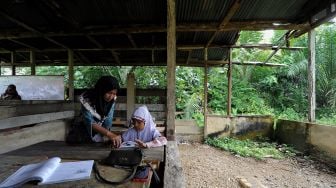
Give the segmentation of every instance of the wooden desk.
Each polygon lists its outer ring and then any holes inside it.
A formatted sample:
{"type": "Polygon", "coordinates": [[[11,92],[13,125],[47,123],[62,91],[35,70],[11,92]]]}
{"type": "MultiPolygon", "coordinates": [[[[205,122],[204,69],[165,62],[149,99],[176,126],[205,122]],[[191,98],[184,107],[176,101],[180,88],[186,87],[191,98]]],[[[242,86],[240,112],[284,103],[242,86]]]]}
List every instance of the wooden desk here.
{"type": "MultiPolygon", "coordinates": [[[[108,156],[110,149],[107,145],[101,144],[70,145],[60,141],[46,141],[20,149],[0,155],[0,182],[4,180],[22,166],[25,165],[40,162],[48,158],[57,156],[61,158],[63,162],[71,160],[100,160],[108,156]]],[[[87,180],[74,181],[48,185],[40,185],[37,187],[111,187],[111,185],[98,182],[95,178],[94,172],[91,173],[91,178],[87,180]]],[[[164,153],[164,147],[157,147],[159,148],[144,149],[144,160],[148,161],[163,161],[164,153]]],[[[105,167],[101,166],[101,171],[104,177],[111,177],[111,180],[117,180],[122,178],[127,175],[127,172],[109,167],[105,167]]],[[[149,187],[150,182],[131,182],[131,181],[122,185],[114,186],[119,188],[128,187],[134,188],[141,187],[149,187]]],[[[25,187],[36,187],[36,185],[29,184],[25,184],[25,187]]]]}

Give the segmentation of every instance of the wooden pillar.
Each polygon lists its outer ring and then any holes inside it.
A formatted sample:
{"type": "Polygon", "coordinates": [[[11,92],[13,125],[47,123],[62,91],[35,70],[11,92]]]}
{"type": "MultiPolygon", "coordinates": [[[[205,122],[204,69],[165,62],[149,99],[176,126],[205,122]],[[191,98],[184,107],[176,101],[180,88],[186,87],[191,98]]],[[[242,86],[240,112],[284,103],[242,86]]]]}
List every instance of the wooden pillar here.
{"type": "Polygon", "coordinates": [[[74,101],[74,54],[73,50],[68,50],[68,74],[69,78],[68,83],[68,88],[69,94],[68,92],[69,97],[68,95],[70,101],[74,101]]]}
{"type": "Polygon", "coordinates": [[[135,94],[136,90],[135,85],[135,77],[133,73],[129,73],[127,76],[127,119],[131,117],[134,110],[135,104],[135,94]]]}
{"type": "Polygon", "coordinates": [[[227,95],[227,116],[231,117],[231,112],[232,96],[232,48],[229,48],[229,50],[228,55],[229,55],[228,59],[229,61],[227,75],[228,82],[227,95]]]}
{"type": "Polygon", "coordinates": [[[206,132],[207,132],[207,101],[208,87],[207,88],[208,82],[208,68],[207,64],[208,58],[208,48],[204,48],[204,60],[205,64],[204,69],[204,101],[203,105],[204,121],[204,127],[206,130],[203,131],[206,132]]]}
{"type": "Polygon", "coordinates": [[[36,75],[36,59],[35,52],[34,51],[30,51],[30,56],[31,70],[31,75],[36,75]]]}
{"type": "Polygon", "coordinates": [[[308,64],[308,93],[309,111],[308,118],[309,122],[315,122],[315,118],[316,100],[316,96],[315,85],[316,81],[315,70],[315,37],[316,33],[314,29],[312,29],[312,30],[308,32],[309,53],[308,64]]]}
{"type": "Polygon", "coordinates": [[[175,140],[175,110],[176,112],[175,105],[175,88],[176,78],[175,80],[176,70],[176,31],[175,8],[175,0],[167,0],[167,130],[167,139],[170,140],[175,140]]]}
{"type": "Polygon", "coordinates": [[[16,55],[15,57],[16,53],[15,52],[11,52],[11,57],[12,71],[12,75],[16,75],[16,66],[14,64],[16,61],[16,55]]]}

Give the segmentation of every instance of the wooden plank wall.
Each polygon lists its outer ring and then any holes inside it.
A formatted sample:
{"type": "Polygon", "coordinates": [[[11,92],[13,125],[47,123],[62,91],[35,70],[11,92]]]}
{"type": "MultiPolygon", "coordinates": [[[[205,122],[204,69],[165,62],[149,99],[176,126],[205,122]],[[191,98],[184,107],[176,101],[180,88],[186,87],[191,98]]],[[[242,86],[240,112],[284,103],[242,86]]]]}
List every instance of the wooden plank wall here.
{"type": "MultiPolygon", "coordinates": [[[[166,89],[138,89],[138,87],[135,91],[135,107],[143,105],[147,106],[157,125],[158,126],[164,126],[166,119],[166,89]]],[[[129,117],[127,117],[127,97],[126,89],[122,88],[118,92],[113,124],[116,125],[124,125],[129,117]]],[[[80,104],[78,100],[78,96],[85,90],[78,90],[74,92],[78,95],[76,97],[75,110],[75,114],[79,116],[80,110],[80,104]]]]}
{"type": "Polygon", "coordinates": [[[62,101],[1,101],[0,106],[0,141],[2,145],[0,149],[0,153],[6,152],[47,140],[64,140],[68,128],[75,113],[73,103],[62,101]]]}

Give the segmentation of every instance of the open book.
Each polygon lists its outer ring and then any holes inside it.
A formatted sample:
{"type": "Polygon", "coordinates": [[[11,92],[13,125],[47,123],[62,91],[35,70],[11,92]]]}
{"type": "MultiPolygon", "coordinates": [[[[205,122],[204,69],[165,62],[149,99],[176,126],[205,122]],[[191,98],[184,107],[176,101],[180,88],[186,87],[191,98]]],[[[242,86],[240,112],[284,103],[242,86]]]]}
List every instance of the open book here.
{"type": "Polygon", "coordinates": [[[89,179],[91,174],[93,164],[93,160],[82,161],[72,162],[65,162],[61,163],[61,159],[58,157],[54,157],[42,162],[34,164],[31,164],[23,166],[5,180],[0,185],[1,188],[8,187],[18,187],[23,184],[30,181],[38,181],[38,184],[48,184],[85,179],[89,179]]]}
{"type": "Polygon", "coordinates": [[[132,141],[124,141],[126,142],[122,142],[120,146],[120,148],[135,147],[139,147],[137,143],[132,141]]]}

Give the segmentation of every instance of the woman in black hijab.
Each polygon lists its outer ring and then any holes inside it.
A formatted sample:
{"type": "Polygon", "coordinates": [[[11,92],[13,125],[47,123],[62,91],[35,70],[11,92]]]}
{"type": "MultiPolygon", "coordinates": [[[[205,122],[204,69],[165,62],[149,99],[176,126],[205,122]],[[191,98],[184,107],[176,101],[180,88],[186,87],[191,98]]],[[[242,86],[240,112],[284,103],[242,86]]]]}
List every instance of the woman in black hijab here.
{"type": "Polygon", "coordinates": [[[6,93],[1,94],[1,99],[4,100],[21,100],[21,96],[18,93],[16,89],[16,86],[14,84],[10,84],[10,86],[9,84],[5,92],[6,93]]]}
{"type": "Polygon", "coordinates": [[[81,110],[83,115],[85,125],[87,129],[88,133],[94,142],[102,142],[105,135],[109,140],[111,140],[114,146],[118,147],[122,141],[120,136],[109,131],[109,129],[112,125],[113,113],[114,113],[115,103],[117,95],[117,91],[119,90],[119,85],[118,81],[115,77],[111,76],[102,76],[95,85],[95,88],[83,93],[80,97],[80,101],[82,106],[81,110]]]}

